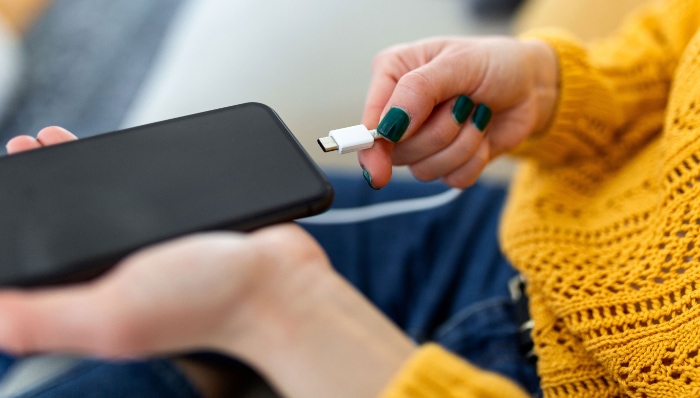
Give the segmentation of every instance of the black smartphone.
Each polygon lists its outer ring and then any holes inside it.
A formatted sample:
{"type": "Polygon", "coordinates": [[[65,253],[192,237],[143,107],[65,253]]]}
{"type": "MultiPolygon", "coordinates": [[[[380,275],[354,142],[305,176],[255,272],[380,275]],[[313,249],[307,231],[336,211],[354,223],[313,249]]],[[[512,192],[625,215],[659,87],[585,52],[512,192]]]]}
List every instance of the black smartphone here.
{"type": "Polygon", "coordinates": [[[0,286],[24,287],[64,283],[88,279],[99,275],[129,253],[148,245],[193,232],[222,229],[244,231],[319,213],[330,205],[333,193],[332,186],[273,110],[262,104],[249,103],[133,128],[0,158],[0,286]]]}

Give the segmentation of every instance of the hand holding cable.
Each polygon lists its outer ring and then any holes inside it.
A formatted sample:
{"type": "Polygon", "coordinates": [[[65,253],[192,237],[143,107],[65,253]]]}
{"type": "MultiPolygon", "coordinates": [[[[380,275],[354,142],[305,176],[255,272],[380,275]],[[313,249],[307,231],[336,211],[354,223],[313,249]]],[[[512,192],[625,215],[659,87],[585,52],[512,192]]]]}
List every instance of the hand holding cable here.
{"type": "Polygon", "coordinates": [[[389,183],[393,165],[407,165],[415,177],[424,181],[441,179],[449,186],[464,188],[474,183],[487,163],[495,157],[514,148],[534,131],[544,129],[553,114],[558,92],[557,57],[552,48],[540,41],[505,38],[439,38],[393,47],[379,54],[374,61],[372,78],[362,120],[363,125],[334,131],[332,140],[322,139],[322,147],[344,153],[360,150],[359,158],[365,177],[373,188],[380,188],[389,183]],[[376,133],[362,126],[376,127],[376,133]],[[385,138],[374,141],[377,136],[385,138]]]}

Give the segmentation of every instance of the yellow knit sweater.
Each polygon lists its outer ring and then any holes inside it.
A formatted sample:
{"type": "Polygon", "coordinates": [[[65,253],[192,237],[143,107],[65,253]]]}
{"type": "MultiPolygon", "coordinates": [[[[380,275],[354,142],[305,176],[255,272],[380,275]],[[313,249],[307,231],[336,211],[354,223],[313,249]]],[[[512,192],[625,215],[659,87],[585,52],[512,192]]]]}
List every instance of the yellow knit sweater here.
{"type": "MultiPolygon", "coordinates": [[[[515,153],[525,160],[516,179],[503,218],[501,233],[502,247],[514,265],[526,275],[535,328],[533,335],[543,389],[546,397],[582,396],[685,397],[700,396],[700,159],[700,33],[700,0],[669,0],[653,3],[633,16],[613,38],[587,46],[560,32],[540,32],[533,35],[550,43],[560,56],[561,91],[556,115],[548,129],[529,138],[515,153]]],[[[484,385],[513,386],[507,381],[460,362],[434,346],[423,347],[387,388],[386,397],[518,396],[512,390],[480,389],[484,385]]]]}

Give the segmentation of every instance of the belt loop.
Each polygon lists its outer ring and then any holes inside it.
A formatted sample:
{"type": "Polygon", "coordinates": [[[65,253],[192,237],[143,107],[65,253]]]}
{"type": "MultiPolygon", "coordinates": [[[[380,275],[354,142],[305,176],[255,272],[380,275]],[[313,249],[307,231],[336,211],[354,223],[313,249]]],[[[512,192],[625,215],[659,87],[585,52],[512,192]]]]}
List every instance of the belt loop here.
{"type": "Polygon", "coordinates": [[[529,301],[526,293],[527,283],[525,278],[521,273],[508,280],[508,287],[513,305],[515,318],[518,325],[518,338],[521,352],[529,362],[535,363],[537,360],[534,350],[534,343],[532,339],[532,331],[534,327],[534,321],[531,319],[529,311],[529,301]]]}

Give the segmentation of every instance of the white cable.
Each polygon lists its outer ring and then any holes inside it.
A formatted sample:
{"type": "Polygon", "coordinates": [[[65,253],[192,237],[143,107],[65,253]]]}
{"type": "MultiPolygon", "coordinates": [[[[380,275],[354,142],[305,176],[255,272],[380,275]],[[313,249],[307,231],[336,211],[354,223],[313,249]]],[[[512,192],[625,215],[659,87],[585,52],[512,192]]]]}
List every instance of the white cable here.
{"type": "Polygon", "coordinates": [[[302,223],[318,225],[329,224],[342,224],[362,222],[395,215],[426,210],[439,207],[449,203],[457,198],[463,191],[459,189],[451,189],[436,195],[411,199],[405,199],[374,204],[354,208],[340,209],[332,209],[325,213],[315,216],[298,220],[298,222],[302,223]]]}

